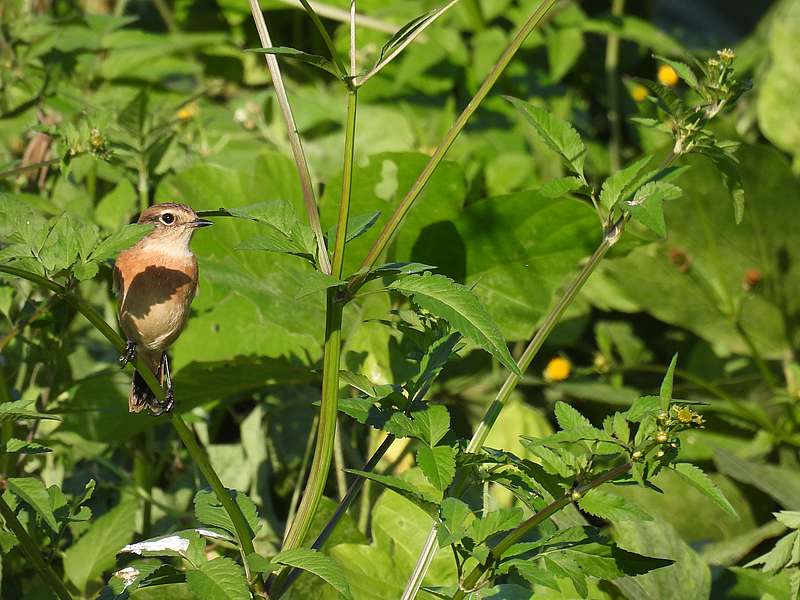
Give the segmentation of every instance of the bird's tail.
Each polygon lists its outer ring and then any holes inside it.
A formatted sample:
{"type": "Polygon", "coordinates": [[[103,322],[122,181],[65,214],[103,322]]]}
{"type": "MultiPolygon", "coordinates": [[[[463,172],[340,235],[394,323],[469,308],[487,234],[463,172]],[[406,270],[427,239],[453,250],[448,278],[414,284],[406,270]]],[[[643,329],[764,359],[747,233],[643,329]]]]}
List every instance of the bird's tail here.
{"type": "MultiPolygon", "coordinates": [[[[147,408],[153,407],[156,403],[156,397],[139,372],[135,370],[131,386],[129,398],[129,412],[133,413],[137,413],[147,408]]],[[[162,385],[161,353],[152,353],[140,351],[139,355],[146,363],[154,374],[158,382],[162,385]]]]}

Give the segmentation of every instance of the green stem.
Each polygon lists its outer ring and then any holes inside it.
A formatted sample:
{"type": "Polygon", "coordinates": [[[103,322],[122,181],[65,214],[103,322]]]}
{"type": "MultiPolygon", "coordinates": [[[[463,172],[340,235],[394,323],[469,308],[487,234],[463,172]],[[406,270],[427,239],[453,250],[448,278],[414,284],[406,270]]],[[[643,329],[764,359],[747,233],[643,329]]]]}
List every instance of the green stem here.
{"type": "Polygon", "coordinates": [[[35,170],[55,164],[60,162],[60,158],[45,161],[17,167],[1,172],[0,173],[0,178],[4,178],[35,170]]]}
{"type": "Polygon", "coordinates": [[[335,63],[340,72],[341,77],[347,75],[347,70],[327,30],[321,21],[319,17],[307,0],[299,0],[306,12],[309,16],[323,39],[324,42],[328,49],[331,58],[335,63]]]}
{"type": "MultiPolygon", "coordinates": [[[[230,518],[235,528],[245,570],[249,577],[250,571],[247,556],[255,551],[252,540],[252,533],[241,510],[223,485],[205,453],[198,444],[194,436],[180,415],[173,412],[168,416],[175,430],[230,518]]],[[[62,285],[34,273],[6,265],[0,265],[0,271],[29,280],[59,295],[85,317],[115,348],[121,354],[125,347],[125,342],[113,328],[87,303],[62,285]]],[[[137,356],[134,366],[159,400],[164,400],[165,392],[146,363],[137,356]]]]}
{"type": "Polygon", "coordinates": [[[774,390],[778,385],[774,375],[749,334],[744,328],[738,318],[735,322],[735,328],[749,349],[754,362],[759,371],[770,389],[774,390]]]}
{"type": "Polygon", "coordinates": [[[64,584],[45,560],[38,547],[18,520],[16,515],[4,498],[0,495],[0,513],[8,527],[18,539],[23,550],[46,584],[60,600],[72,600],[72,597],[64,584]]]}
{"type": "MultiPolygon", "coordinates": [[[[323,362],[323,379],[319,421],[316,445],[309,476],[301,502],[283,544],[283,549],[292,549],[301,546],[310,528],[326,484],[332,458],[338,408],[339,380],[339,369],[341,350],[341,330],[343,303],[337,288],[328,289],[327,302],[326,335],[323,362]]],[[[334,244],[331,275],[338,279],[342,272],[351,194],[357,102],[356,90],[349,90],[346,128],[342,186],[337,224],[336,237],[334,244]]]]}
{"type": "Polygon", "coordinates": [[[545,508],[539,511],[506,535],[493,547],[485,561],[474,568],[459,586],[458,590],[452,595],[452,600],[461,600],[468,592],[476,587],[485,573],[489,571],[495,566],[510,547],[531,532],[554,514],[568,505],[573,499],[573,493],[579,497],[588,491],[605,483],[616,479],[627,472],[631,468],[631,464],[626,462],[602,474],[588,483],[578,486],[574,490],[555,500],[545,508]]]}
{"type": "MultiPolygon", "coordinates": [[[[607,115],[610,131],[610,141],[609,148],[611,171],[616,173],[621,167],[621,156],[622,136],[620,114],[618,71],[618,64],[620,40],[617,34],[608,34],[607,41],[605,63],[606,80],[609,106],[607,115]]],[[[611,11],[612,16],[619,17],[624,12],[625,0],[613,0],[611,11]]]]}
{"type": "Polygon", "coordinates": [[[512,39],[475,94],[451,127],[410,189],[395,211],[390,217],[362,262],[360,271],[364,272],[350,284],[350,292],[362,283],[368,272],[375,264],[392,239],[408,211],[409,212],[450,148],[476,110],[488,94],[527,37],[541,22],[554,5],[557,0],[543,0],[522,27],[512,39]]]}

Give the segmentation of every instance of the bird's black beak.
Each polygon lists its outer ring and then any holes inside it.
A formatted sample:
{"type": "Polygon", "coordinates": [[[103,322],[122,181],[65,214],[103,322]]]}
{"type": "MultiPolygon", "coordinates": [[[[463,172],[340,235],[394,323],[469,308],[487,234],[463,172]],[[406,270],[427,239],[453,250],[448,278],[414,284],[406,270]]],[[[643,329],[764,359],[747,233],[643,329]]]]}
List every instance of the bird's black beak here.
{"type": "Polygon", "coordinates": [[[201,219],[196,219],[190,223],[191,226],[195,228],[205,227],[213,225],[213,222],[207,220],[201,219]]]}

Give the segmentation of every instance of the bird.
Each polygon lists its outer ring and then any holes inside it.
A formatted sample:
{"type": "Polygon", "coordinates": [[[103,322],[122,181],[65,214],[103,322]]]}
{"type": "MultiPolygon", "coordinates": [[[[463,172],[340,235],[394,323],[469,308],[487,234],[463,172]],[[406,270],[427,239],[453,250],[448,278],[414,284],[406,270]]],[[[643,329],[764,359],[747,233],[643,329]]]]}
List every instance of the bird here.
{"type": "Polygon", "coordinates": [[[153,373],[162,386],[166,385],[164,401],[159,401],[138,371],[134,373],[129,396],[129,412],[138,413],[145,409],[156,415],[171,411],[175,404],[167,350],[176,340],[186,325],[192,301],[198,289],[198,262],[189,245],[196,230],[213,224],[199,217],[191,207],[177,203],[160,203],[143,210],[138,220],[139,224],[153,225],[153,229],[134,246],[120,253],[115,262],[114,271],[114,285],[118,298],[118,315],[120,326],[128,341],[119,362],[122,368],[138,356],[153,373]]]}

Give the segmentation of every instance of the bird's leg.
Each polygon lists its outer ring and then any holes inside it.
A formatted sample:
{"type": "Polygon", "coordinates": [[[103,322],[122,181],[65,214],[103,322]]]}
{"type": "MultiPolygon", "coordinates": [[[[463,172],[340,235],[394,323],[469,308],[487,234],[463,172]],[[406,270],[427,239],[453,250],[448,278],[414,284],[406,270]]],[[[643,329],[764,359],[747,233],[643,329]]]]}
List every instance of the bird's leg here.
{"type": "Polygon", "coordinates": [[[168,356],[165,351],[162,355],[161,363],[162,385],[166,383],[165,398],[162,402],[158,402],[154,407],[154,414],[158,415],[171,412],[175,404],[168,356]]]}
{"type": "Polygon", "coordinates": [[[128,363],[136,360],[136,343],[127,339],[125,348],[122,354],[119,359],[120,368],[124,368],[128,363]]]}

